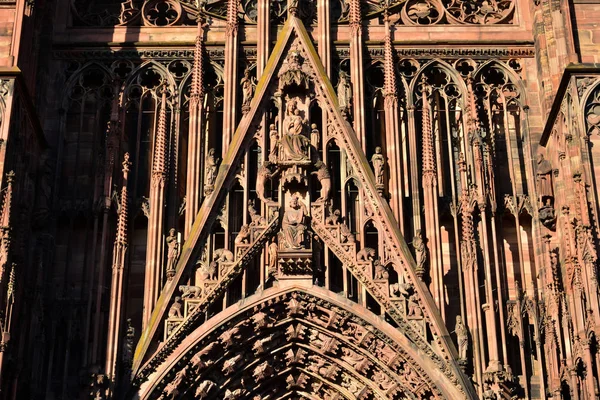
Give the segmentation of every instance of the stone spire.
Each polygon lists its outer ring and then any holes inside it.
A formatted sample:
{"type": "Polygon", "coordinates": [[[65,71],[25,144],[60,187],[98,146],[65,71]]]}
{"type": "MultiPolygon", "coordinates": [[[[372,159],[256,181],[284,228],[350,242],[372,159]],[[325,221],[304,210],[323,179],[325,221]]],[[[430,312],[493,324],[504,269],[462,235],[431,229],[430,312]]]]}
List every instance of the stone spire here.
{"type": "Polygon", "coordinates": [[[121,191],[116,237],[115,246],[126,247],[128,243],[127,227],[128,215],[128,197],[129,197],[127,185],[131,164],[129,153],[125,153],[122,165],[123,179],[123,185],[121,191]]]}
{"type": "Polygon", "coordinates": [[[153,181],[157,180],[164,184],[166,177],[166,150],[167,142],[166,138],[167,120],[166,112],[167,106],[166,98],[167,88],[165,86],[161,88],[162,94],[161,99],[161,103],[157,128],[156,140],[152,174],[153,181]]]}
{"type": "Polygon", "coordinates": [[[431,121],[431,107],[427,96],[429,88],[426,78],[423,75],[421,82],[423,107],[422,112],[423,148],[423,180],[429,184],[433,184],[435,177],[436,168],[435,166],[434,145],[431,121]]]}
{"type": "Polygon", "coordinates": [[[194,53],[194,60],[192,72],[191,94],[190,107],[195,106],[201,103],[204,92],[203,72],[203,38],[204,30],[203,26],[204,22],[204,17],[201,11],[198,16],[198,27],[194,53]]]}
{"type": "Polygon", "coordinates": [[[385,101],[397,101],[397,85],[394,66],[394,61],[392,41],[392,27],[389,20],[389,15],[386,9],[385,16],[385,22],[386,30],[384,42],[384,89],[385,101]]]}
{"type": "Polygon", "coordinates": [[[360,31],[362,19],[361,12],[360,0],[350,0],[349,17],[349,22],[352,33],[356,34],[359,29],[360,31]]]}
{"type": "Polygon", "coordinates": [[[226,32],[228,36],[232,36],[237,33],[238,27],[238,0],[228,0],[227,5],[227,13],[226,32]]]}

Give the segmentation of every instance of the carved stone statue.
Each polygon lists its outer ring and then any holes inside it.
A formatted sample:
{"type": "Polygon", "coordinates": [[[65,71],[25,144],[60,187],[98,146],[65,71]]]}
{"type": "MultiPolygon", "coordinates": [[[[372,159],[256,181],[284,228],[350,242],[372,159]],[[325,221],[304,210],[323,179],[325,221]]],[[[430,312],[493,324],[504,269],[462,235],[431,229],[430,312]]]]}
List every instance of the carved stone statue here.
{"type": "Polygon", "coordinates": [[[293,98],[288,105],[287,110],[287,114],[284,120],[284,133],[281,139],[281,147],[282,153],[280,156],[281,161],[302,161],[308,159],[308,154],[309,140],[304,134],[306,121],[301,116],[300,111],[297,107],[297,101],[293,98]]]}
{"type": "Polygon", "coordinates": [[[208,398],[209,394],[213,389],[216,385],[215,383],[209,380],[203,380],[205,381],[201,382],[197,389],[195,394],[196,398],[201,399],[203,399],[208,398]]]}
{"type": "Polygon", "coordinates": [[[497,400],[498,398],[498,396],[494,391],[489,385],[490,384],[485,383],[484,386],[484,390],[482,394],[482,400],[497,400]]]}
{"type": "Polygon", "coordinates": [[[321,196],[315,201],[325,201],[329,199],[331,192],[331,178],[329,170],[325,164],[320,160],[314,164],[318,171],[313,172],[317,177],[321,185],[321,196]]]}
{"type": "Polygon", "coordinates": [[[552,166],[549,161],[544,158],[543,154],[539,153],[537,159],[536,175],[538,186],[538,195],[542,206],[546,205],[547,201],[553,202],[554,197],[553,192],[552,174],[553,172],[552,166]]]}
{"type": "Polygon", "coordinates": [[[343,243],[351,243],[355,242],[355,237],[348,226],[343,220],[339,220],[338,223],[339,228],[340,226],[340,242],[343,243]]]}
{"type": "Polygon", "coordinates": [[[169,310],[168,315],[169,318],[182,318],[182,309],[183,305],[181,301],[181,297],[177,296],[178,297],[175,297],[174,301],[169,310]]]}
{"type": "Polygon", "coordinates": [[[376,252],[373,248],[366,247],[362,249],[357,253],[357,261],[360,262],[366,262],[374,260],[375,256],[376,256],[376,252]]]}
{"type": "Polygon", "coordinates": [[[196,299],[201,297],[202,293],[202,288],[198,286],[180,285],[178,290],[182,293],[181,298],[184,299],[188,298],[191,299],[196,299]]]}
{"type": "Polygon", "coordinates": [[[220,161],[215,155],[215,149],[211,148],[208,153],[206,163],[205,182],[204,189],[205,195],[210,195],[214,189],[214,184],[216,180],[217,175],[218,165],[220,161]]]}
{"type": "Polygon", "coordinates": [[[341,216],[340,218],[341,213],[339,209],[333,210],[333,204],[330,204],[328,208],[329,214],[326,218],[325,220],[325,224],[328,225],[336,225],[340,222],[341,216]]]}
{"type": "Polygon", "coordinates": [[[320,140],[320,133],[318,129],[316,124],[312,124],[311,127],[311,132],[310,137],[311,145],[317,149],[319,148],[320,140]]]}
{"type": "Polygon", "coordinates": [[[425,266],[427,259],[427,248],[424,239],[422,235],[422,230],[418,229],[413,240],[412,244],[415,250],[416,266],[416,271],[417,275],[421,278],[425,271],[425,266]]]}
{"type": "Polygon", "coordinates": [[[123,354],[123,359],[126,365],[130,367],[133,359],[134,349],[135,328],[133,327],[131,318],[128,318],[126,322],[127,329],[126,332],[126,338],[124,343],[123,354]]]}
{"type": "Polygon", "coordinates": [[[416,293],[414,291],[409,297],[407,300],[408,310],[407,316],[415,318],[422,317],[423,313],[421,309],[418,304],[417,297],[416,293]]]}
{"type": "Polygon", "coordinates": [[[243,225],[240,229],[240,231],[236,237],[234,242],[236,243],[234,244],[247,244],[249,243],[250,235],[250,230],[248,225],[243,225]]]}
{"type": "Polygon", "coordinates": [[[381,147],[375,147],[375,152],[371,159],[372,166],[373,165],[376,184],[378,186],[383,186],[384,184],[385,157],[383,156],[381,147]]]}
{"type": "Polygon", "coordinates": [[[373,264],[374,270],[374,279],[379,280],[384,280],[389,278],[389,274],[385,267],[382,265],[380,260],[376,259],[373,264]]]}
{"type": "Polygon", "coordinates": [[[177,260],[179,256],[179,244],[176,230],[173,228],[171,228],[168,235],[166,239],[167,249],[168,249],[167,254],[168,254],[167,261],[167,267],[166,269],[167,277],[171,280],[175,274],[176,270],[176,266],[177,260]]]}
{"type": "Polygon", "coordinates": [[[305,247],[305,232],[307,228],[305,224],[305,220],[308,213],[305,205],[298,200],[298,196],[294,195],[291,199],[289,205],[284,214],[281,225],[282,225],[282,235],[283,243],[280,243],[284,249],[301,249],[305,247]]]}
{"type": "Polygon", "coordinates": [[[269,161],[272,162],[276,162],[278,157],[279,137],[277,129],[275,124],[271,124],[270,126],[270,130],[269,135],[270,140],[269,145],[270,143],[269,152],[269,161]]]}
{"type": "Polygon", "coordinates": [[[253,97],[254,93],[255,86],[253,80],[250,75],[250,71],[247,67],[244,72],[244,76],[240,82],[242,90],[242,110],[245,114],[250,108],[250,104],[253,97]]]}
{"type": "Polygon", "coordinates": [[[340,71],[339,79],[337,87],[337,94],[340,110],[345,116],[350,114],[352,99],[352,90],[351,85],[348,74],[344,71],[340,71]]]}
{"type": "Polygon", "coordinates": [[[273,237],[270,244],[269,243],[268,251],[269,255],[268,274],[270,276],[274,275],[277,273],[278,245],[276,241],[275,237],[273,237]]]}
{"type": "Polygon", "coordinates": [[[407,300],[410,296],[410,291],[412,290],[412,286],[408,283],[395,283],[389,285],[390,291],[390,297],[395,298],[401,298],[407,300]]]}
{"type": "Polygon", "coordinates": [[[265,187],[266,181],[272,178],[273,174],[269,168],[271,162],[265,161],[259,168],[257,172],[256,188],[256,192],[258,197],[261,201],[266,202],[267,198],[265,194],[265,187]]]}
{"type": "Polygon", "coordinates": [[[215,250],[213,255],[213,259],[220,263],[223,262],[228,262],[230,263],[234,261],[234,257],[233,253],[229,250],[221,248],[222,249],[217,249],[215,250]]]}
{"type": "Polygon", "coordinates": [[[468,332],[462,320],[462,318],[459,314],[456,318],[455,332],[457,337],[458,351],[460,360],[467,360],[468,340],[468,332]]]}
{"type": "Polygon", "coordinates": [[[249,201],[248,199],[248,212],[250,215],[251,221],[250,225],[253,226],[257,226],[261,225],[264,221],[263,217],[258,213],[255,207],[255,203],[254,200],[250,199],[249,201]]]}

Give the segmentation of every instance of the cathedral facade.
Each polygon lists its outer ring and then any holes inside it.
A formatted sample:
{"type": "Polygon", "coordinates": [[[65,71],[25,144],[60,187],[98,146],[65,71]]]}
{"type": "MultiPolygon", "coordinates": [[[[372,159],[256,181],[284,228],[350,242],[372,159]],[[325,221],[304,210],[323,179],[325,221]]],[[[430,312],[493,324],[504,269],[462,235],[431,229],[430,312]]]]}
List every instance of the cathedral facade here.
{"type": "Polygon", "coordinates": [[[600,399],[600,291],[599,286],[600,180],[600,0],[0,0],[0,399],[241,399],[266,400],[289,399],[600,399]]]}

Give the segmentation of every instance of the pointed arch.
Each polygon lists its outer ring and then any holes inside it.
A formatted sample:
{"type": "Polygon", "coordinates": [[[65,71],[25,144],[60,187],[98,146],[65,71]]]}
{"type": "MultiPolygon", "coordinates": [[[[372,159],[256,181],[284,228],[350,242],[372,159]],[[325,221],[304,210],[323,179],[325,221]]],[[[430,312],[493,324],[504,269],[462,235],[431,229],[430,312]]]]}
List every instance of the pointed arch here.
{"type": "Polygon", "coordinates": [[[436,372],[455,383],[457,390],[469,398],[474,396],[473,389],[457,365],[456,352],[445,327],[426,288],[416,275],[414,261],[396,224],[390,209],[377,190],[374,177],[354,131],[341,113],[335,92],[324,71],[315,49],[300,20],[291,16],[281,32],[270,59],[258,84],[249,110],[242,118],[220,167],[212,195],[206,197],[188,238],[184,244],[173,281],[166,285],[153,313],[152,322],[145,331],[136,351],[133,372],[141,379],[162,363],[187,336],[188,330],[198,326],[207,308],[221,299],[221,295],[271,237],[279,226],[279,204],[270,204],[265,223],[256,227],[255,240],[239,239],[232,262],[202,297],[194,311],[170,330],[154,354],[148,354],[151,342],[165,321],[168,306],[176,299],[174,295],[178,284],[189,270],[194,260],[200,257],[208,233],[236,176],[238,168],[263,116],[261,111],[284,80],[280,78],[286,71],[281,68],[285,56],[293,45],[295,57],[300,54],[302,58],[304,76],[316,96],[323,98],[323,105],[330,119],[330,134],[347,154],[356,171],[356,178],[361,184],[366,213],[377,222],[384,254],[402,268],[403,277],[411,283],[415,315],[419,323],[410,322],[402,312],[399,302],[390,300],[388,286],[384,278],[377,281],[364,269],[366,263],[357,261],[355,240],[342,242],[342,225],[333,223],[326,227],[324,204],[315,202],[311,207],[311,228],[343,264],[344,273],[353,275],[362,289],[373,301],[366,300],[367,305],[376,304],[381,313],[385,312],[398,327],[397,333],[422,351],[429,361],[437,365],[436,372]]]}
{"type": "Polygon", "coordinates": [[[187,336],[140,388],[139,400],[154,400],[164,393],[173,393],[176,399],[180,396],[198,395],[199,387],[211,387],[205,398],[214,398],[241,388],[245,397],[263,394],[266,386],[283,389],[283,393],[303,391],[318,399],[326,397],[316,387],[298,380],[303,373],[309,382],[314,378],[330,387],[344,398],[353,398],[361,393],[374,395],[378,398],[401,399],[433,398],[446,399],[463,397],[454,384],[440,374],[430,360],[421,356],[417,348],[393,327],[366,309],[341,298],[334,293],[320,287],[295,285],[287,288],[272,288],[248,298],[237,307],[230,307],[192,331],[187,336]]]}

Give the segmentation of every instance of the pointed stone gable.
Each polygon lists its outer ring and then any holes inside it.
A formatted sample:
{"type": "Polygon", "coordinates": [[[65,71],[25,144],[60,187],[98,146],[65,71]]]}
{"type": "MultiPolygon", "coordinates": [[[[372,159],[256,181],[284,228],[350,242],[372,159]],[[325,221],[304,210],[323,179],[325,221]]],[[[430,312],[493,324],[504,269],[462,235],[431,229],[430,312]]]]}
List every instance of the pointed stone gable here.
{"type": "MultiPolygon", "coordinates": [[[[299,19],[290,16],[283,28],[263,74],[260,78],[249,110],[239,124],[220,166],[213,193],[204,200],[188,238],[184,245],[178,262],[176,275],[165,287],[152,313],[150,321],[137,346],[133,366],[133,375],[147,376],[183,339],[196,320],[188,319],[172,332],[154,354],[150,355],[151,342],[159,338],[168,307],[172,304],[179,283],[187,274],[201,254],[204,241],[208,236],[221,208],[228,191],[233,184],[239,163],[250,142],[260,128],[262,113],[276,88],[273,83],[281,74],[284,60],[292,48],[304,58],[303,69],[308,75],[314,87],[316,97],[328,121],[328,135],[323,141],[334,140],[347,154],[363,196],[366,214],[379,228],[379,240],[385,244],[381,260],[384,265],[393,265],[394,270],[403,276],[405,282],[412,289],[411,304],[423,313],[419,323],[411,320],[399,299],[390,298],[388,285],[385,281],[372,279],[371,268],[356,253],[356,247],[341,244],[332,230],[326,223],[325,204],[313,204],[311,211],[313,216],[311,226],[314,231],[383,308],[399,329],[420,352],[437,366],[442,374],[454,384],[461,388],[466,397],[474,396],[472,386],[460,370],[457,361],[457,355],[446,328],[427,288],[415,273],[415,264],[388,205],[378,193],[373,173],[355,133],[340,111],[337,97],[307,32],[299,19]],[[434,340],[427,340],[428,332],[434,340]]],[[[226,279],[221,279],[211,293],[203,296],[204,306],[217,299],[226,287],[243,268],[245,259],[249,259],[253,254],[250,250],[232,265],[226,279]]],[[[262,245],[273,235],[278,224],[276,211],[269,213],[269,218],[259,236],[262,245]]]]}

